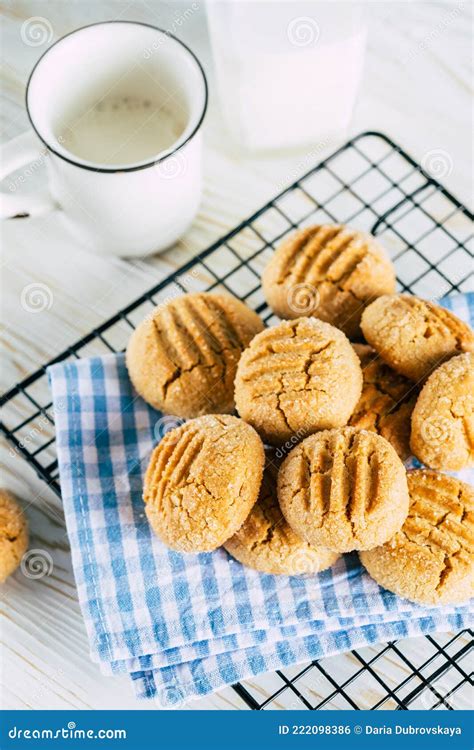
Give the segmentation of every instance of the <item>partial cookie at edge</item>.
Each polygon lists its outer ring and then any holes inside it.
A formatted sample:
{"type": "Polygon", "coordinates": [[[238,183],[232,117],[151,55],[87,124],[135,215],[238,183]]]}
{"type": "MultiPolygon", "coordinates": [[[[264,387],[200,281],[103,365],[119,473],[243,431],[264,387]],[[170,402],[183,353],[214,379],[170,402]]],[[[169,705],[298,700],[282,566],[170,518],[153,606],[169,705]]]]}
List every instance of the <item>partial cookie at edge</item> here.
{"type": "Polygon", "coordinates": [[[466,353],[449,360],[436,369],[427,380],[418,398],[412,415],[411,446],[414,455],[425,464],[434,469],[457,471],[474,465],[474,354],[466,353]]]}
{"type": "Polygon", "coordinates": [[[444,604],[461,604],[474,595],[474,489],[453,477],[428,470],[417,470],[408,473],[408,483],[410,495],[410,511],[402,528],[388,543],[374,549],[360,553],[361,560],[368,572],[381,586],[416,603],[433,605],[444,604]]]}

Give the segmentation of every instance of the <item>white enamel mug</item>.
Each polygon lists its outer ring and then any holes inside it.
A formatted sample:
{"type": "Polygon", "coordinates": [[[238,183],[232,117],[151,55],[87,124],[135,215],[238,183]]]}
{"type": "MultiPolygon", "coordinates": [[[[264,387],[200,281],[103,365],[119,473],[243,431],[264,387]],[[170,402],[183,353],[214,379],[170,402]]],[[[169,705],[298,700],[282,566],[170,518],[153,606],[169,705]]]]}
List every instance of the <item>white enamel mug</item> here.
{"type": "MultiPolygon", "coordinates": [[[[207,82],[202,66],[189,48],[170,34],[153,26],[135,22],[113,21],[90,25],[70,33],[49,48],[33,69],[27,86],[26,105],[33,131],[21,135],[1,148],[1,176],[3,180],[22,167],[26,176],[45,160],[47,164],[50,194],[15,195],[18,179],[5,182],[8,190],[2,193],[2,218],[38,214],[56,207],[63,209],[58,212],[77,241],[84,246],[105,255],[138,256],[166,249],[184,233],[196,215],[201,195],[201,176],[202,124],[207,106],[207,82]],[[167,111],[178,137],[157,153],[142,153],[136,162],[114,163],[113,154],[102,161],[94,142],[94,159],[73,150],[76,124],[105,101],[116,101],[141,102],[151,112],[141,126],[153,140],[155,121],[159,135],[161,113],[167,111]]],[[[121,127],[119,110],[117,116],[109,114],[114,129],[121,127]]],[[[138,127],[133,135],[135,145],[144,148],[138,127]]]]}

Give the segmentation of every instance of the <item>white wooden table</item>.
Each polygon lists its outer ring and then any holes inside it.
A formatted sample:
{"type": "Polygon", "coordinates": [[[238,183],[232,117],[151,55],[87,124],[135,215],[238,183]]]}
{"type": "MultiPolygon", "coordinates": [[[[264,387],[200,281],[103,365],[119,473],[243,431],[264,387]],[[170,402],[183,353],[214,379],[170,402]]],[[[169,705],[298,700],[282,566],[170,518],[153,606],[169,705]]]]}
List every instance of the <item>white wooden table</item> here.
{"type": "MultiPolygon", "coordinates": [[[[178,35],[189,44],[203,62],[210,80],[211,100],[205,126],[205,189],[201,209],[193,227],[177,246],[160,256],[134,261],[103,259],[81,252],[69,237],[63,234],[54,214],[42,218],[6,221],[1,228],[3,249],[2,284],[5,362],[1,374],[2,393],[220,236],[314,164],[307,151],[250,156],[230,142],[219,113],[203,5],[178,29],[178,35]],[[52,305],[40,314],[27,313],[20,304],[22,290],[31,283],[46,284],[52,293],[52,305]]],[[[441,181],[465,203],[471,194],[469,126],[470,118],[469,40],[471,7],[469,3],[371,2],[369,6],[371,25],[365,74],[350,133],[376,129],[387,133],[421,161],[427,152],[441,148],[449,157],[449,166],[441,181]]],[[[89,659],[87,640],[77,600],[67,537],[60,516],[60,503],[21,458],[13,455],[4,445],[2,485],[12,488],[24,501],[31,528],[31,546],[49,551],[55,563],[51,576],[31,581],[18,572],[2,588],[2,639],[1,703],[4,708],[96,709],[157,708],[134,699],[127,678],[106,678],[89,659]]],[[[28,128],[23,99],[28,72],[47,46],[25,44],[20,33],[23,22],[37,15],[50,22],[54,39],[86,23],[117,18],[143,21],[167,28],[187,4],[151,0],[140,2],[98,2],[94,0],[71,3],[11,0],[3,3],[1,117],[1,138],[4,142],[28,128]]],[[[189,708],[242,708],[246,706],[230,688],[190,704],[189,708]]],[[[30,179],[25,189],[34,189],[45,177],[40,172],[30,179]]],[[[335,147],[325,147],[319,152],[322,158],[335,147]]]]}

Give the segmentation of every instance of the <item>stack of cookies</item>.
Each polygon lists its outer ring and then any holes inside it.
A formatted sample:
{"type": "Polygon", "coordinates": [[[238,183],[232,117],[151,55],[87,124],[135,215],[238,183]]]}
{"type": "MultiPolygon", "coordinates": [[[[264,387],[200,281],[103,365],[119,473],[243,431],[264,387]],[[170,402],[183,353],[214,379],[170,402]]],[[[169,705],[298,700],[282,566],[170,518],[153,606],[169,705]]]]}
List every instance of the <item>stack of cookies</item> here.
{"type": "Polygon", "coordinates": [[[127,366],[136,391],[155,408],[188,420],[166,434],[153,452],[145,478],[144,495],[147,516],[154,531],[170,548],[187,553],[210,551],[222,546],[241,563],[266,573],[292,575],[316,573],[332,565],[341,554],[357,550],[369,574],[381,585],[416,602],[431,604],[464,602],[472,595],[474,576],[474,490],[459,480],[438,471],[462,469],[474,465],[474,335],[470,328],[446,309],[415,297],[395,294],[395,275],[388,257],[375,238],[340,225],[311,226],[295,233],[278,248],[263,274],[262,285],[269,306],[283,321],[266,329],[258,315],[241,302],[227,295],[204,293],[184,295],[159,307],[134,331],[127,349],[127,366]],[[403,463],[412,452],[428,468],[407,472],[403,463]]]}

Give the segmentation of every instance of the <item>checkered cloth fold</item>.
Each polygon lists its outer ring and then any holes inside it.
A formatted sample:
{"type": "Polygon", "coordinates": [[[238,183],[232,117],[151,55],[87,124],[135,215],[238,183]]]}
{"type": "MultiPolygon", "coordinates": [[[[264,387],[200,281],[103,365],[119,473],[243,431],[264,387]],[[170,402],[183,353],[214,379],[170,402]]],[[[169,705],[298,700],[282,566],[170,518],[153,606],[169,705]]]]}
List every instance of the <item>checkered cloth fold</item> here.
{"type": "MultiPolygon", "coordinates": [[[[150,529],[144,513],[141,484],[150,452],[171,419],[152,409],[133,391],[122,354],[59,363],[49,369],[56,419],[57,447],[62,493],[80,604],[87,628],[92,657],[106,674],[129,673],[138,696],[150,698],[167,707],[259,673],[378,642],[437,631],[462,629],[472,621],[468,606],[435,608],[417,606],[381,588],[365,573],[355,554],[343,556],[332,568],[315,576],[270,576],[245,568],[221,549],[209,554],[183,555],[166,548],[150,529]]],[[[474,293],[447,298],[441,303],[472,324],[474,317],[474,293]]],[[[464,480],[473,480],[472,472],[462,472],[464,480]]]]}

